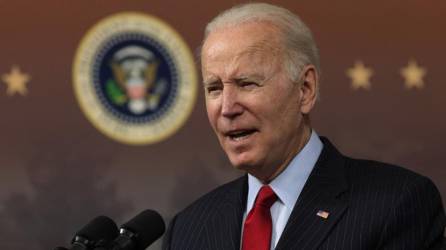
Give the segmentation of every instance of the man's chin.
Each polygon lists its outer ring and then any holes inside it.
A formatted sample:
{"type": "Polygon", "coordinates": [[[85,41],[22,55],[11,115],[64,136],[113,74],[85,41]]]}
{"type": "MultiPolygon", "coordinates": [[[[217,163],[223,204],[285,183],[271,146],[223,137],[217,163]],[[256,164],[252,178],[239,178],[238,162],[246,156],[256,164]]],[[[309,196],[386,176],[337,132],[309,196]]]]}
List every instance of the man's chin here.
{"type": "Polygon", "coordinates": [[[256,162],[251,159],[246,159],[234,158],[230,158],[230,161],[233,167],[239,170],[245,171],[248,172],[254,168],[256,164],[254,163],[256,162]]]}

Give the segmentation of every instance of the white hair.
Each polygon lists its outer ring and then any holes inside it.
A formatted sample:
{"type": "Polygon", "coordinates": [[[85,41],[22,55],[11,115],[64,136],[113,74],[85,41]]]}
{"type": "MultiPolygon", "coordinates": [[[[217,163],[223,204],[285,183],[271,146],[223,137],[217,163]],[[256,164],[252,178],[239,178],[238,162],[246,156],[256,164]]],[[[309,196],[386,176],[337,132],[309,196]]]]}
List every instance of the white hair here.
{"type": "Polygon", "coordinates": [[[300,19],[297,15],[284,8],[264,3],[248,3],[235,6],[221,13],[210,22],[206,26],[204,39],[205,41],[209,34],[218,29],[234,26],[249,22],[268,22],[277,27],[282,36],[282,42],[284,47],[285,57],[284,65],[292,81],[298,81],[302,69],[307,65],[311,64],[315,66],[317,73],[320,73],[319,53],[310,30],[300,19]]]}

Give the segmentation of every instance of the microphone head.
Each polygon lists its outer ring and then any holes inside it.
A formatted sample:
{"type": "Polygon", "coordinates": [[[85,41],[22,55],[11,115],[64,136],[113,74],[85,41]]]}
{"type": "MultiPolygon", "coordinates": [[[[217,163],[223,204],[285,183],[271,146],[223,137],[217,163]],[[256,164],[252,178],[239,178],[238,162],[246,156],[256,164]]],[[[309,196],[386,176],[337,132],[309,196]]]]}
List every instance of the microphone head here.
{"type": "Polygon", "coordinates": [[[116,238],[119,234],[118,228],[114,221],[109,218],[105,216],[98,216],[91,221],[76,233],[76,235],[71,242],[74,243],[78,241],[78,239],[84,242],[79,242],[88,246],[93,245],[99,243],[105,243],[111,241],[116,238]]]}
{"type": "Polygon", "coordinates": [[[143,250],[152,243],[156,240],[162,236],[165,231],[165,224],[160,214],[153,210],[148,209],[140,213],[132,219],[126,223],[121,226],[121,228],[130,231],[136,235],[135,240],[136,246],[135,250],[143,250]]]}

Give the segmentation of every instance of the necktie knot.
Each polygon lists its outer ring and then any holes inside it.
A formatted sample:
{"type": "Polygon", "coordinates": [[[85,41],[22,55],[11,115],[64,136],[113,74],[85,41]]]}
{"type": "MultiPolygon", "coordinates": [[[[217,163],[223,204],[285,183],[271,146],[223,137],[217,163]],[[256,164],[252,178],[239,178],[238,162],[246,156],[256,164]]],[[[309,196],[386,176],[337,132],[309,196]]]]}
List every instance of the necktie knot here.
{"type": "Polygon", "coordinates": [[[255,202],[255,206],[261,206],[265,207],[269,209],[274,204],[277,199],[277,195],[274,192],[269,185],[263,185],[258,194],[255,202]]]}

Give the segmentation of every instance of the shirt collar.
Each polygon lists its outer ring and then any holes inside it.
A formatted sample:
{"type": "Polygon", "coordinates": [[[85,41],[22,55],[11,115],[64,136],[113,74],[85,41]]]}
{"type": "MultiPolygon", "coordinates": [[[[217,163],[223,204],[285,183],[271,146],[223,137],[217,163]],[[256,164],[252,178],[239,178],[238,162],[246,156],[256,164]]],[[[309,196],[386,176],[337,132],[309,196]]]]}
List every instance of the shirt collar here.
{"type": "MultiPolygon", "coordinates": [[[[309,140],[302,150],[295,156],[282,173],[278,176],[269,184],[278,197],[280,201],[284,204],[287,209],[292,210],[308,178],[318,159],[323,147],[323,144],[314,130],[312,132],[309,140]]],[[[253,206],[257,194],[262,186],[262,182],[252,175],[248,174],[248,195],[246,211],[250,211],[253,206]]]]}

